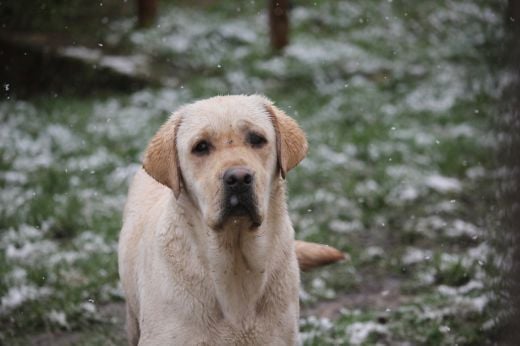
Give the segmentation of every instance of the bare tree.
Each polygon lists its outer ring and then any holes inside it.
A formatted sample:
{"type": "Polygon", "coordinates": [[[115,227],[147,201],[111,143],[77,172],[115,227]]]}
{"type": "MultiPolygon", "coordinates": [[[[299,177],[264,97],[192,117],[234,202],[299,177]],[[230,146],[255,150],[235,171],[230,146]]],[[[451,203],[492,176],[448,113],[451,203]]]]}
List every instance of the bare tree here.
{"type": "Polygon", "coordinates": [[[158,8],[157,0],[137,0],[138,24],[139,27],[146,27],[150,26],[155,22],[157,14],[157,6],[158,8]]]}
{"type": "Polygon", "coordinates": [[[269,19],[270,33],[271,45],[274,50],[279,50],[285,47],[289,42],[289,18],[288,14],[289,8],[289,0],[269,0],[269,19]]]}
{"type": "MultiPolygon", "coordinates": [[[[520,22],[520,2],[513,0],[509,0],[508,3],[508,10],[509,20],[513,21],[514,22],[520,22]]],[[[517,23],[516,26],[518,27],[520,24],[517,23]]]]}
{"type": "Polygon", "coordinates": [[[501,48],[503,50],[501,58],[497,63],[501,66],[505,65],[510,81],[503,92],[501,108],[497,113],[500,134],[504,139],[500,140],[499,154],[500,162],[508,173],[500,192],[502,205],[501,209],[501,227],[505,229],[505,238],[511,247],[511,268],[505,271],[502,278],[502,284],[507,290],[505,296],[507,308],[504,321],[505,325],[501,330],[497,344],[504,345],[520,345],[520,294],[520,252],[520,196],[520,157],[518,153],[520,149],[520,27],[520,3],[516,0],[509,0],[506,15],[506,36],[501,48]]]}

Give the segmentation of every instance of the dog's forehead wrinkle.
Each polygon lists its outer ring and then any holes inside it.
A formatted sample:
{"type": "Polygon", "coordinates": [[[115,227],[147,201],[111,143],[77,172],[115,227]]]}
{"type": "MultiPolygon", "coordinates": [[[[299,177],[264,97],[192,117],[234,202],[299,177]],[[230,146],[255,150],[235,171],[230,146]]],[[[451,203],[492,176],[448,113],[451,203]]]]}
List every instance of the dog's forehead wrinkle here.
{"type": "Polygon", "coordinates": [[[222,126],[231,127],[238,121],[248,121],[254,124],[258,124],[263,127],[267,127],[270,123],[269,116],[263,107],[249,98],[243,97],[223,97],[217,105],[211,99],[194,103],[183,108],[183,123],[199,124],[203,123],[212,125],[218,128],[222,128],[222,126]]]}

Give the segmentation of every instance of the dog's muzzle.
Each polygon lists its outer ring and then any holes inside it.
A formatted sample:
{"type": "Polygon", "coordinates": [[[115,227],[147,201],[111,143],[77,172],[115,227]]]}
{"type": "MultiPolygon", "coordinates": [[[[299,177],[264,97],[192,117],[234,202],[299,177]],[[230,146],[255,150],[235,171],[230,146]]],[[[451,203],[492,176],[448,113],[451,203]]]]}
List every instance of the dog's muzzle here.
{"type": "Polygon", "coordinates": [[[225,171],[223,176],[224,194],[224,200],[222,220],[224,222],[231,217],[248,216],[252,222],[251,228],[253,229],[259,227],[261,223],[261,220],[258,211],[256,199],[253,186],[254,186],[254,174],[249,168],[239,166],[229,168],[225,171]]]}

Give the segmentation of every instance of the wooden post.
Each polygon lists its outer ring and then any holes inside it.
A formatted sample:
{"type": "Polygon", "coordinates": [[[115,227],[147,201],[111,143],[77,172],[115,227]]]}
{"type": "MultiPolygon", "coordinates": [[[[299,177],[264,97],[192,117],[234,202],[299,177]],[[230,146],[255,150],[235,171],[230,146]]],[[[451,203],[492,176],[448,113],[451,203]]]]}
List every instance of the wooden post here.
{"type": "Polygon", "coordinates": [[[137,0],[138,22],[138,27],[149,27],[155,22],[157,13],[157,0],[137,0]]]}
{"type": "Polygon", "coordinates": [[[518,24],[515,25],[520,25],[518,22],[520,22],[520,3],[517,1],[513,0],[509,0],[508,3],[508,8],[507,10],[509,18],[507,19],[518,24]]]}
{"type": "Polygon", "coordinates": [[[272,48],[276,50],[280,50],[286,46],[289,42],[289,18],[288,14],[289,6],[289,0],[269,0],[269,20],[270,34],[271,44],[272,48]]]}

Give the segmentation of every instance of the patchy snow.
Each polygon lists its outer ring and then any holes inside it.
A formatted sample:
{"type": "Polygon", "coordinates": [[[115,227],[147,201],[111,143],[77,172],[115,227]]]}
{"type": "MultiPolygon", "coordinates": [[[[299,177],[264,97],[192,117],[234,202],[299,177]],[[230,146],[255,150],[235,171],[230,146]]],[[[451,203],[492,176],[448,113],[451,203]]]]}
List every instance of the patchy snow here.
{"type": "Polygon", "coordinates": [[[454,287],[443,285],[438,286],[437,290],[442,294],[451,296],[464,295],[471,292],[475,290],[480,290],[484,288],[483,282],[475,280],[472,280],[463,286],[458,287],[454,287]]]}
{"type": "Polygon", "coordinates": [[[10,171],[6,171],[4,172],[0,172],[0,179],[3,179],[6,183],[11,184],[21,185],[26,183],[28,179],[26,174],[24,172],[10,171]]]}
{"type": "Polygon", "coordinates": [[[338,220],[333,220],[329,223],[329,227],[332,231],[340,233],[349,233],[361,230],[363,229],[363,226],[359,220],[348,221],[338,220]]]}
{"type": "Polygon", "coordinates": [[[472,224],[459,219],[457,219],[450,225],[445,229],[445,234],[450,237],[459,237],[464,236],[474,238],[483,233],[479,229],[479,228],[472,224]]]}
{"type": "Polygon", "coordinates": [[[276,56],[266,60],[262,60],[256,63],[256,68],[257,68],[261,71],[271,73],[273,73],[281,76],[286,74],[288,70],[287,63],[288,65],[287,59],[285,59],[281,57],[276,56]]]}
{"type": "Polygon", "coordinates": [[[95,314],[97,310],[95,305],[93,302],[89,301],[85,302],[80,304],[80,308],[86,312],[87,314],[91,314],[91,315],[95,314]]]}
{"type": "Polygon", "coordinates": [[[325,288],[326,286],[325,281],[321,278],[318,277],[313,280],[312,281],[312,287],[317,290],[321,290],[325,288]]]}
{"type": "Polygon", "coordinates": [[[372,321],[368,321],[366,322],[355,322],[349,325],[346,330],[346,335],[348,335],[350,340],[349,340],[351,344],[356,345],[360,345],[373,333],[381,334],[384,335],[388,333],[388,330],[386,326],[377,323],[372,321]]]}
{"type": "Polygon", "coordinates": [[[126,166],[121,166],[112,171],[107,178],[107,182],[112,185],[116,185],[123,184],[127,187],[129,185],[131,180],[135,174],[142,165],[137,163],[133,163],[126,166]]]}
{"type": "Polygon", "coordinates": [[[366,248],[364,252],[363,257],[368,258],[366,259],[383,258],[385,255],[385,250],[382,248],[378,246],[370,246],[366,248]]]}
{"type": "Polygon", "coordinates": [[[448,133],[452,138],[465,137],[471,138],[471,137],[475,136],[475,131],[474,127],[464,123],[465,124],[461,124],[454,126],[450,126],[448,129],[448,133]]]}
{"type": "Polygon", "coordinates": [[[459,307],[468,309],[470,311],[474,311],[480,314],[482,314],[484,310],[487,306],[490,300],[488,296],[484,295],[475,297],[461,296],[457,296],[454,298],[459,307]]]}
{"type": "Polygon", "coordinates": [[[466,170],[466,176],[470,179],[478,179],[486,176],[486,172],[484,168],[481,166],[474,166],[476,167],[471,167],[466,170]]]}
{"type": "MultiPolygon", "coordinates": [[[[334,63],[343,62],[349,65],[348,61],[356,61],[359,59],[366,58],[367,54],[357,47],[346,42],[330,41],[322,41],[318,42],[311,40],[306,41],[298,40],[287,47],[286,54],[287,56],[298,60],[310,67],[314,65],[322,65],[334,63]]],[[[350,71],[360,66],[356,64],[348,68],[350,71]]]]}
{"type": "Polygon", "coordinates": [[[116,56],[104,55],[101,49],[93,49],[85,47],[75,46],[61,48],[58,53],[63,56],[81,60],[87,63],[99,65],[99,66],[111,69],[120,73],[130,75],[143,74],[148,72],[148,59],[143,55],[129,56],[116,56]]]}
{"type": "Polygon", "coordinates": [[[420,233],[429,238],[433,238],[442,232],[448,223],[445,219],[439,216],[435,215],[428,215],[430,216],[423,217],[416,219],[417,218],[410,219],[406,222],[405,227],[406,228],[414,231],[420,233]]]}
{"type": "Polygon", "coordinates": [[[368,179],[356,185],[354,192],[357,194],[355,195],[362,195],[360,196],[373,194],[376,192],[380,189],[380,187],[377,182],[371,179],[368,179]]]}
{"type": "Polygon", "coordinates": [[[33,300],[41,298],[49,295],[53,292],[50,288],[46,287],[37,287],[33,285],[22,285],[20,286],[16,286],[10,287],[6,293],[1,297],[0,314],[4,314],[20,305],[29,300],[33,300]]]}
{"type": "Polygon", "coordinates": [[[456,178],[448,177],[436,174],[427,177],[425,180],[426,185],[431,188],[441,193],[456,192],[460,191],[462,189],[462,185],[460,181],[456,178]]]}
{"type": "Polygon", "coordinates": [[[36,242],[29,242],[25,243],[19,247],[12,244],[8,244],[5,253],[7,258],[12,260],[16,260],[20,262],[27,263],[33,263],[46,256],[55,252],[57,248],[57,244],[51,241],[47,240],[43,240],[36,242]]]}
{"type": "Polygon", "coordinates": [[[66,313],[63,311],[59,311],[52,309],[47,314],[47,319],[51,322],[58,325],[58,326],[66,328],[69,328],[69,325],[67,319],[66,313]]]}
{"type": "Polygon", "coordinates": [[[417,278],[419,282],[423,285],[432,285],[435,281],[436,270],[434,268],[430,267],[428,268],[421,268],[417,274],[417,278]]]}
{"type": "Polygon", "coordinates": [[[87,254],[92,253],[109,253],[116,250],[117,246],[115,243],[111,244],[108,244],[103,236],[95,233],[91,231],[85,231],[80,234],[75,240],[74,242],[79,249],[87,254]]]}
{"type": "Polygon", "coordinates": [[[47,133],[47,135],[50,137],[61,153],[66,154],[73,153],[81,148],[81,141],[78,140],[78,135],[71,130],[70,128],[63,125],[57,124],[52,124],[43,130],[47,133]]]}
{"type": "Polygon", "coordinates": [[[494,249],[490,246],[488,242],[483,242],[476,246],[469,249],[468,249],[467,253],[468,257],[476,261],[478,261],[485,262],[490,255],[497,255],[497,254],[494,249]]]}
{"type": "Polygon", "coordinates": [[[444,89],[428,85],[421,86],[407,96],[406,101],[411,109],[418,111],[429,111],[439,113],[447,110],[453,107],[458,97],[461,97],[464,93],[464,89],[461,85],[452,86],[447,82],[444,89]]]}
{"type": "Polygon", "coordinates": [[[102,67],[109,68],[120,73],[133,76],[139,74],[145,75],[149,73],[149,62],[147,57],[143,55],[136,55],[132,56],[105,56],[100,59],[98,63],[102,67]]]}
{"type": "Polygon", "coordinates": [[[72,264],[78,260],[88,258],[88,254],[86,253],[82,253],[75,251],[59,251],[61,252],[56,252],[52,254],[48,257],[47,262],[50,266],[54,266],[58,264],[65,264],[70,265],[72,264]]]}
{"type": "Polygon", "coordinates": [[[219,27],[219,30],[223,37],[227,39],[236,39],[245,43],[251,43],[255,42],[258,38],[257,32],[251,27],[250,23],[243,21],[228,21],[219,27]]]}
{"type": "Polygon", "coordinates": [[[60,53],[65,56],[83,60],[87,62],[92,63],[98,61],[102,55],[102,51],[99,49],[93,49],[85,47],[71,46],[60,49],[60,53]]]}
{"type": "MultiPolygon", "coordinates": [[[[395,205],[397,206],[406,204],[414,201],[418,198],[424,193],[424,189],[415,182],[407,181],[393,187],[386,197],[386,200],[389,205],[395,205]]],[[[412,180],[416,180],[413,177],[412,180]]]]}
{"type": "Polygon", "coordinates": [[[406,250],[405,254],[402,256],[401,261],[404,265],[410,265],[422,262],[431,260],[432,258],[432,254],[433,254],[431,250],[427,250],[421,249],[414,247],[408,247],[406,250]]]}
{"type": "Polygon", "coordinates": [[[408,201],[412,201],[416,199],[419,195],[418,189],[413,186],[409,185],[406,185],[401,191],[398,197],[401,200],[408,201]]]}
{"type": "Polygon", "coordinates": [[[67,167],[71,170],[88,171],[95,171],[104,167],[109,163],[114,164],[119,162],[122,160],[116,156],[104,147],[101,147],[91,154],[87,155],[79,156],[74,156],[68,159],[67,163],[67,167]]]}
{"type": "Polygon", "coordinates": [[[331,329],[334,325],[329,319],[325,318],[320,318],[312,315],[305,318],[300,319],[299,322],[300,327],[311,327],[311,331],[300,331],[299,335],[300,341],[303,345],[307,341],[311,341],[316,338],[319,338],[322,334],[322,333],[327,331],[331,329]]]}
{"type": "Polygon", "coordinates": [[[16,244],[27,241],[32,240],[40,239],[44,236],[45,232],[45,226],[40,229],[26,224],[21,224],[15,229],[11,228],[5,232],[1,235],[0,234],[0,239],[1,243],[5,246],[12,244],[16,244]]]}
{"type": "Polygon", "coordinates": [[[5,282],[9,285],[14,285],[21,286],[21,285],[26,283],[27,276],[27,272],[24,268],[18,267],[14,267],[11,271],[7,273],[4,277],[5,282]]]}

